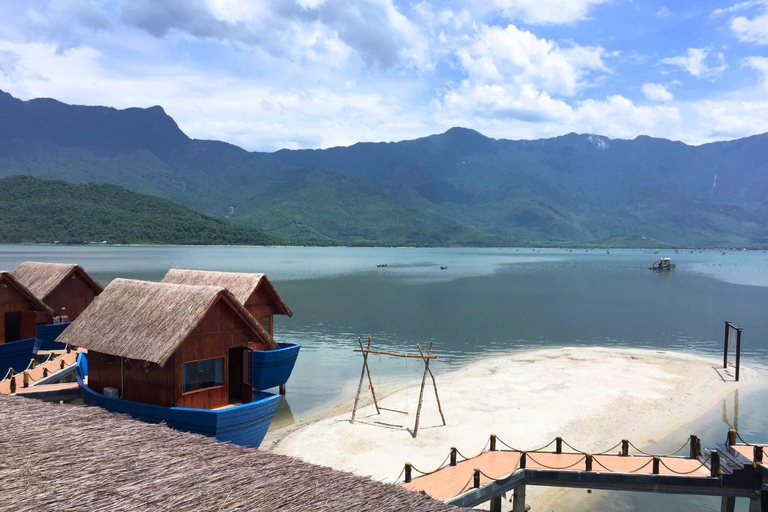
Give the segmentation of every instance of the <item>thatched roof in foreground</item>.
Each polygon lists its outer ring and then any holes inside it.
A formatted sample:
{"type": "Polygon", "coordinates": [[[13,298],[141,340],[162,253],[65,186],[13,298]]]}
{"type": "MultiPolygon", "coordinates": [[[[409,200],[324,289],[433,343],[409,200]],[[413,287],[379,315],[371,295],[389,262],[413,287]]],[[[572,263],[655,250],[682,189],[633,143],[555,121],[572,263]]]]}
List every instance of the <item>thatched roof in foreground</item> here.
{"type": "Polygon", "coordinates": [[[112,355],[157,363],[162,366],[197,326],[211,307],[220,300],[227,302],[243,319],[261,341],[271,348],[278,348],[269,332],[245,310],[230,292],[223,288],[160,283],[116,278],[73,323],[56,340],[60,342],[112,355]]]}
{"type": "Polygon", "coordinates": [[[75,264],[50,263],[36,262],[24,262],[13,272],[13,276],[20,282],[26,286],[35,296],[44,301],[51,292],[61,283],[72,275],[77,274],[85,280],[97,295],[103,291],[103,287],[97,282],[81,267],[75,264]]]}
{"type": "Polygon", "coordinates": [[[59,511],[63,510],[127,512],[140,511],[305,511],[322,512],[371,511],[386,512],[393,511],[448,512],[461,510],[435,501],[418,493],[265,451],[218,443],[211,438],[175,431],[162,425],[146,424],[96,408],[53,404],[0,394],[0,445],[3,456],[0,466],[1,508],[18,512],[59,511]]]}
{"type": "Polygon", "coordinates": [[[272,298],[277,308],[278,314],[293,316],[292,312],[266,275],[262,273],[243,273],[179,269],[171,268],[161,282],[193,285],[216,286],[226,288],[239,300],[241,304],[245,304],[248,299],[259,287],[263,287],[272,298]]]}
{"type": "Polygon", "coordinates": [[[33,310],[53,314],[52,309],[45,304],[39,299],[27,288],[15,278],[12,274],[5,271],[0,271],[0,285],[8,286],[14,289],[23,296],[28,299],[33,306],[33,310]]]}

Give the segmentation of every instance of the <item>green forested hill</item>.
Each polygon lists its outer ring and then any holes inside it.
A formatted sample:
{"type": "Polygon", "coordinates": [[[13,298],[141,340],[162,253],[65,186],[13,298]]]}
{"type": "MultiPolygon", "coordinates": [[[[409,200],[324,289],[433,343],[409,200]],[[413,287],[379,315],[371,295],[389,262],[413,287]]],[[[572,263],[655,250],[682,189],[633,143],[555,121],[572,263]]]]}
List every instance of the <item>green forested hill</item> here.
{"type": "Polygon", "coordinates": [[[67,105],[51,99],[20,100],[0,91],[0,176],[28,175],[71,182],[112,184],[172,200],[241,226],[259,228],[297,243],[385,245],[507,245],[511,244],[594,245],[752,246],[768,245],[768,134],[699,146],[642,136],[632,140],[614,140],[591,134],[570,134],[549,139],[514,141],[488,138],[473,130],[454,128],[442,134],[396,143],[363,143],[341,148],[253,153],[227,143],[189,139],[160,107],[125,109],[67,105]]]}
{"type": "Polygon", "coordinates": [[[93,242],[167,244],[237,244],[262,245],[278,243],[279,238],[259,230],[232,225],[224,219],[217,219],[164,198],[129,191],[113,185],[73,184],[24,176],[0,178],[0,243],[84,243],[93,242]]]}

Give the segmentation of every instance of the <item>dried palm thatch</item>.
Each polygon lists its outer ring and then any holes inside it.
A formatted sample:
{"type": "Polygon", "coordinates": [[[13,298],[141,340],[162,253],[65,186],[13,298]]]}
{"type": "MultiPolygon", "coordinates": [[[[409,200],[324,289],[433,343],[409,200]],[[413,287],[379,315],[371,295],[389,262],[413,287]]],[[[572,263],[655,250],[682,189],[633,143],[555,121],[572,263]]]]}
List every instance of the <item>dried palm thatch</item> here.
{"type": "Polygon", "coordinates": [[[220,300],[224,300],[235,310],[262,342],[272,349],[278,347],[268,332],[243,307],[225,288],[217,287],[167,284],[125,279],[115,279],[73,323],[57,338],[59,342],[116,356],[153,362],[163,366],[209,311],[220,300]]]}
{"type": "Polygon", "coordinates": [[[193,285],[218,286],[228,289],[243,305],[259,287],[263,287],[272,297],[277,306],[277,314],[292,316],[293,314],[266,275],[262,273],[242,273],[180,269],[171,268],[161,282],[193,285]]]}
{"type": "Polygon", "coordinates": [[[0,466],[1,509],[17,512],[59,511],[63,510],[127,512],[140,511],[306,511],[323,512],[352,510],[386,512],[393,511],[447,512],[459,510],[418,493],[265,451],[220,443],[211,438],[173,430],[164,426],[140,422],[96,408],[52,404],[3,394],[0,398],[0,445],[3,456],[0,466]]]}
{"type": "Polygon", "coordinates": [[[52,315],[53,314],[53,310],[45,304],[38,298],[25,286],[21,283],[11,274],[4,271],[0,271],[0,286],[5,287],[9,287],[15,290],[27,299],[32,305],[34,311],[39,311],[48,313],[52,315]]]}
{"type": "Polygon", "coordinates": [[[94,291],[96,296],[103,291],[103,287],[97,282],[81,267],[75,264],[50,263],[36,262],[24,262],[13,272],[13,276],[20,282],[26,286],[35,296],[44,301],[48,296],[52,292],[65,280],[76,274],[83,278],[94,291]]]}

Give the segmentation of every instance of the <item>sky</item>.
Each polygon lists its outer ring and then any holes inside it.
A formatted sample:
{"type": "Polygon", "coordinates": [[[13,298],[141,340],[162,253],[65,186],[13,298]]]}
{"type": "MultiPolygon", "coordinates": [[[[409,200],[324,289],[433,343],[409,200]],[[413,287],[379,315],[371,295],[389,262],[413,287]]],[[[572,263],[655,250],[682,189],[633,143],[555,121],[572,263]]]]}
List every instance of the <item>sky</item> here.
{"type": "Polygon", "coordinates": [[[699,144],[768,132],[768,0],[725,1],[693,0],[194,0],[3,0],[0,4],[0,89],[23,100],[47,96],[68,103],[120,108],[162,106],[191,138],[223,140],[257,152],[286,148],[323,148],[365,141],[396,141],[440,133],[454,126],[469,127],[494,138],[537,139],[574,132],[599,134],[612,138],[633,138],[642,134],[699,144]]]}

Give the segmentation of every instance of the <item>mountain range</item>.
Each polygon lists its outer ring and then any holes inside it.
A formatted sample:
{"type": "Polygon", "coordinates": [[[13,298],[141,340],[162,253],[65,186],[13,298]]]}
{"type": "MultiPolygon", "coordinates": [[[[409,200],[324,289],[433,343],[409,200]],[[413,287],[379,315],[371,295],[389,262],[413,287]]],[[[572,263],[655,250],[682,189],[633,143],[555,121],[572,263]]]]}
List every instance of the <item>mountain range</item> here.
{"type": "Polygon", "coordinates": [[[550,139],[514,141],[490,138],[470,129],[453,128],[442,134],[396,143],[364,143],[321,150],[283,150],[273,153],[250,152],[225,142],[190,139],[160,107],[124,109],[69,105],[50,99],[20,100],[0,91],[0,177],[22,175],[80,183],[110,184],[172,200],[242,226],[261,229],[295,243],[376,245],[510,245],[514,244],[648,246],[752,246],[768,244],[768,134],[698,146],[643,136],[628,141],[590,134],[570,134],[550,139]]]}

